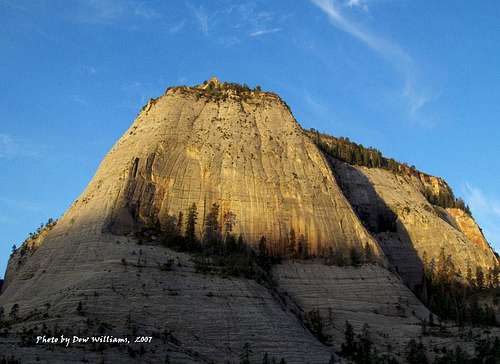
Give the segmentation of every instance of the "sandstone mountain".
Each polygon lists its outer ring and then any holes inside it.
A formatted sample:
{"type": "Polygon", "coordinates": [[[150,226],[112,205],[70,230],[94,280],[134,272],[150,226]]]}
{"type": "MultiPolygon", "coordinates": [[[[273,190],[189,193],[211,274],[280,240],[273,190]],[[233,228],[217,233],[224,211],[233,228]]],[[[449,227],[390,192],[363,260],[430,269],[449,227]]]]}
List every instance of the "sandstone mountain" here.
{"type": "MultiPolygon", "coordinates": [[[[88,187],[56,223],[51,223],[31,237],[11,256],[0,296],[0,306],[5,324],[0,325],[0,350],[28,362],[142,362],[213,363],[238,362],[246,348],[251,347],[251,362],[261,362],[264,354],[291,363],[321,363],[343,360],[337,356],[346,319],[359,331],[365,323],[371,326],[374,344],[383,351],[388,342],[401,351],[409,340],[421,334],[420,324],[429,318],[429,311],[410,290],[422,281],[423,261],[438,258],[442,247],[464,273],[467,265],[494,268],[498,260],[471,216],[458,207],[444,208],[429,203],[427,189],[437,191],[448,186],[440,179],[351,165],[329,155],[318,142],[318,135],[302,130],[284,101],[274,94],[212,79],[199,86],[170,88],[159,98],[150,100],[127,131],[106,156],[88,187]],[[271,267],[269,281],[203,271],[196,255],[162,246],[160,236],[185,219],[194,203],[199,214],[195,234],[202,240],[212,205],[217,204],[221,235],[235,234],[256,251],[265,236],[270,255],[287,258],[271,267]],[[125,346],[78,344],[66,348],[56,345],[33,345],[32,340],[37,334],[153,336],[153,343],[125,346]],[[290,245],[297,240],[308,246],[308,260],[290,253],[290,245]],[[338,262],[369,254],[371,259],[360,266],[339,266],[338,262]]],[[[466,339],[429,336],[429,340],[461,342],[470,346],[466,339]]],[[[322,135],[321,143],[331,143],[335,140],[322,135]]]]}

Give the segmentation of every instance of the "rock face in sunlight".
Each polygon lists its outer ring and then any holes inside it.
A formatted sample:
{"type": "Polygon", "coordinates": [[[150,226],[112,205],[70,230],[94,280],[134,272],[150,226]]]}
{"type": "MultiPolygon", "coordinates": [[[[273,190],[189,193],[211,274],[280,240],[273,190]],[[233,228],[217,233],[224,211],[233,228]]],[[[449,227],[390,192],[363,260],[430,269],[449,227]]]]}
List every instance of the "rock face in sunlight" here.
{"type": "Polygon", "coordinates": [[[255,245],[263,235],[271,242],[271,250],[282,254],[292,228],[297,237],[303,235],[307,240],[311,252],[330,247],[360,248],[369,243],[375,252],[381,254],[378,246],[359,221],[336,183],[328,164],[322,154],[303,132],[283,101],[274,94],[223,87],[215,79],[206,85],[195,88],[176,88],[168,90],[165,95],[148,103],[130,128],[106,156],[89,186],[61,220],[59,229],[77,236],[97,236],[104,232],[119,234],[131,233],[146,226],[165,225],[180,213],[187,215],[188,208],[195,202],[201,223],[197,227],[198,236],[203,232],[203,219],[214,202],[219,204],[221,215],[229,212],[235,213],[234,233],[243,235],[247,241],[255,245]]]}
{"type": "MultiPolygon", "coordinates": [[[[413,287],[421,283],[423,266],[424,261],[438,260],[442,250],[446,256],[450,255],[456,268],[465,275],[468,267],[475,271],[478,265],[486,272],[497,264],[497,258],[473,218],[461,209],[453,208],[443,208],[430,204],[422,192],[426,189],[426,182],[412,175],[398,174],[379,168],[368,168],[360,166],[352,166],[336,160],[332,160],[333,167],[346,196],[361,219],[382,247],[388,258],[409,285],[413,287]]],[[[437,180],[429,179],[429,184],[437,180]]]]}
{"type": "Polygon", "coordinates": [[[444,182],[433,177],[428,186],[419,178],[380,169],[353,166],[333,158],[318,147],[313,137],[297,123],[285,102],[272,93],[212,79],[198,86],[169,88],[161,97],[148,101],[131,126],[109,152],[86,189],[59,220],[42,228],[11,255],[0,297],[0,311],[7,319],[9,334],[0,337],[0,352],[20,356],[27,362],[134,362],[209,363],[237,362],[248,354],[252,362],[285,358],[287,363],[324,363],[337,359],[346,319],[359,331],[365,322],[373,328],[374,346],[384,348],[389,337],[401,349],[420,334],[420,324],[429,317],[429,311],[408,288],[421,282],[423,259],[437,257],[443,247],[463,272],[467,263],[487,269],[496,263],[496,257],[473,219],[460,208],[433,206],[424,196],[427,187],[438,194],[444,182]],[[276,259],[268,266],[248,263],[253,274],[235,274],[215,268],[217,261],[166,244],[158,238],[174,227],[185,234],[190,208],[196,207],[197,218],[193,233],[203,242],[215,203],[219,236],[242,236],[238,246],[247,259],[276,259]],[[152,336],[151,345],[107,346],[76,344],[68,348],[32,344],[33,338],[41,329],[48,336],[75,335],[152,336]],[[309,254],[296,253],[297,240],[309,254]],[[261,237],[268,243],[262,249],[261,237]]]}

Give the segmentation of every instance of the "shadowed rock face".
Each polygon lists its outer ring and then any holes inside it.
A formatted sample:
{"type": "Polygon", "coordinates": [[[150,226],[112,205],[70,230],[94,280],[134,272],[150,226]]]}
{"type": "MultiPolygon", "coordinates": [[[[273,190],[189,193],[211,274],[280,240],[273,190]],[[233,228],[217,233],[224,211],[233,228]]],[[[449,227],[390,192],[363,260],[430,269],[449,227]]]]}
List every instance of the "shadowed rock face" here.
{"type": "Polygon", "coordinates": [[[411,287],[421,282],[422,266],[425,254],[427,260],[438,259],[443,248],[446,255],[451,255],[456,268],[460,270],[464,277],[468,264],[474,268],[479,265],[485,271],[497,264],[497,258],[472,218],[460,209],[444,209],[430,204],[422,193],[425,187],[422,180],[413,176],[396,174],[382,169],[351,166],[339,161],[333,161],[334,169],[345,194],[361,219],[377,239],[388,258],[397,268],[402,276],[411,287]],[[381,225],[376,223],[388,219],[394,223],[381,225]]]}

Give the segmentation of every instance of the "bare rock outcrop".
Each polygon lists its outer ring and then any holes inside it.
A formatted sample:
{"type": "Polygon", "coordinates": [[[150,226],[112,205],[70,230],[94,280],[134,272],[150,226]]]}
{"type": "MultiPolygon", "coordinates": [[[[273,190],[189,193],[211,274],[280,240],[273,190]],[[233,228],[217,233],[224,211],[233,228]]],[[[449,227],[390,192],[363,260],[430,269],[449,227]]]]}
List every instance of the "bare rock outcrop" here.
{"type": "Polygon", "coordinates": [[[492,248],[486,240],[482,231],[473,218],[461,209],[453,208],[446,209],[448,214],[452,217],[452,219],[467,238],[471,242],[473,243],[486,254],[492,254],[492,248]]]}
{"type": "Polygon", "coordinates": [[[99,252],[101,259],[93,256],[93,261],[74,260],[61,267],[63,271],[47,272],[37,279],[38,283],[30,295],[23,291],[18,294],[0,295],[0,304],[9,312],[14,303],[19,306],[18,315],[20,319],[12,331],[33,328],[43,322],[51,329],[57,325],[65,336],[109,335],[117,337],[153,336],[152,343],[110,346],[101,355],[89,344],[72,345],[68,348],[56,345],[53,351],[49,345],[19,347],[19,343],[0,340],[0,349],[6,354],[22,355],[24,363],[36,362],[36,356],[51,363],[82,362],[82,357],[95,363],[102,356],[104,362],[137,362],[141,345],[145,348],[140,362],[163,363],[168,354],[171,363],[207,363],[238,362],[245,344],[250,344],[252,362],[260,362],[266,352],[270,358],[285,358],[288,363],[327,363],[331,355],[331,350],[319,342],[294,315],[286,310],[268,289],[252,280],[197,273],[190,256],[157,246],[139,245],[132,239],[106,235],[98,241],[86,241],[86,253],[99,252]]]}
{"type": "Polygon", "coordinates": [[[407,287],[403,285],[399,277],[377,265],[365,265],[361,267],[342,267],[296,262],[297,263],[278,265],[275,269],[275,276],[279,286],[283,290],[303,309],[305,313],[317,310],[324,324],[324,334],[330,336],[329,340],[336,349],[340,351],[340,344],[344,342],[345,322],[349,321],[354,327],[356,332],[360,332],[365,324],[369,325],[371,333],[371,338],[378,347],[384,350],[388,342],[392,343],[394,349],[402,350],[409,340],[417,338],[421,333],[421,322],[429,318],[429,312],[407,287]]]}

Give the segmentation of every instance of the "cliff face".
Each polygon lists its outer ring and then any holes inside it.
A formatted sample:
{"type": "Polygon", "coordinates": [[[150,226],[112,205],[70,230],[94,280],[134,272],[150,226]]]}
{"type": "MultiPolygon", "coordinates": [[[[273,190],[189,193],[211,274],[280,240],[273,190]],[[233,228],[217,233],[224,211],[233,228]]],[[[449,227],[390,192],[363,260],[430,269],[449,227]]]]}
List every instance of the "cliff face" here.
{"type": "Polygon", "coordinates": [[[462,210],[454,208],[448,208],[446,210],[458,227],[460,229],[470,242],[474,243],[476,246],[486,254],[490,255],[492,252],[491,246],[489,244],[486,240],[481,230],[473,218],[462,210]]]}
{"type": "Polygon", "coordinates": [[[436,182],[433,188],[439,188],[438,179],[431,179],[424,181],[413,175],[397,174],[383,169],[352,166],[336,160],[332,160],[333,168],[346,195],[360,218],[377,239],[388,258],[411,287],[421,283],[421,277],[424,260],[438,259],[443,248],[446,256],[451,255],[456,268],[461,271],[463,278],[469,265],[474,271],[477,265],[485,271],[497,265],[497,258],[472,218],[462,210],[454,208],[443,209],[428,202],[423,193],[427,187],[424,183],[436,182]]]}
{"type": "MultiPolygon", "coordinates": [[[[304,235],[313,254],[319,246],[327,247],[372,245],[374,251],[380,253],[376,243],[362,226],[338,187],[327,163],[316,147],[304,134],[285,104],[276,95],[260,92],[238,92],[229,88],[221,88],[217,93],[198,88],[174,88],[158,99],[150,101],[130,128],[107,155],[89,186],[62,219],[61,225],[69,225],[70,229],[90,230],[97,235],[102,231],[120,234],[136,231],[142,227],[158,224],[164,226],[181,212],[186,216],[187,208],[195,202],[199,214],[198,235],[202,234],[204,218],[213,202],[219,204],[221,221],[225,213],[232,212],[236,217],[234,232],[253,244],[265,235],[275,252],[281,253],[292,228],[297,236],[304,235]]],[[[214,87],[221,86],[214,80],[214,87]]]]}

